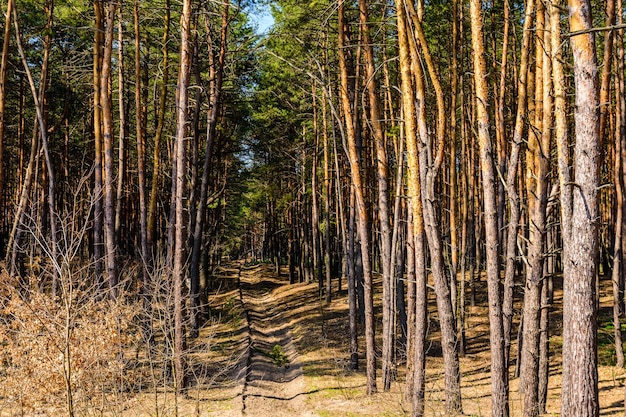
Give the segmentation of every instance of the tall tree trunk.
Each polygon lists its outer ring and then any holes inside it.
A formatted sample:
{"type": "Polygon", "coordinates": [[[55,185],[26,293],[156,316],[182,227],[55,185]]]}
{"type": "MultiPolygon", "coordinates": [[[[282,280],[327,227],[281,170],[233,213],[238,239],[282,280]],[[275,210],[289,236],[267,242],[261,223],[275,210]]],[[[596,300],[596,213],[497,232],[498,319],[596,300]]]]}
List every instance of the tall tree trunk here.
{"type": "Polygon", "coordinates": [[[104,157],[104,165],[103,169],[104,183],[104,232],[106,252],[106,264],[108,284],[111,298],[115,299],[117,295],[116,245],[115,226],[115,197],[113,185],[115,176],[114,169],[113,147],[114,127],[112,106],[111,81],[112,56],[114,35],[114,25],[116,6],[116,2],[106,2],[105,15],[104,40],[101,71],[100,72],[100,104],[102,111],[102,133],[104,157]]]}
{"type": "MultiPolygon", "coordinates": [[[[569,0],[570,42],[574,59],[575,105],[574,109],[575,127],[575,139],[571,177],[569,169],[570,161],[566,138],[557,136],[562,215],[563,243],[563,354],[562,415],[594,417],[599,416],[597,356],[597,312],[595,302],[595,283],[598,261],[598,195],[600,156],[598,82],[594,35],[588,31],[592,28],[591,7],[589,0],[569,0]]],[[[555,84],[564,82],[562,76],[555,75],[555,84]]],[[[559,91],[555,89],[555,97],[559,98],[559,91]]]]}
{"type": "MultiPolygon", "coordinates": [[[[125,166],[126,152],[126,130],[127,124],[125,106],[125,88],[124,45],[124,36],[122,20],[123,18],[121,6],[117,11],[119,16],[117,25],[118,59],[118,103],[119,125],[118,156],[118,170],[115,201],[114,224],[115,235],[119,237],[123,241],[120,234],[121,230],[122,214],[122,203],[126,170],[125,166]]],[[[138,112],[141,107],[137,107],[138,112]]]]}
{"type": "Polygon", "coordinates": [[[368,5],[366,0],[359,0],[360,20],[360,27],[365,57],[366,77],[369,102],[369,121],[371,125],[376,149],[378,196],[378,214],[380,226],[381,255],[383,288],[383,321],[382,376],[383,390],[388,391],[395,374],[393,359],[393,317],[395,308],[391,266],[391,234],[388,195],[389,174],[387,153],[382,126],[380,121],[381,117],[380,104],[379,100],[374,59],[374,53],[368,25],[368,5]]]}
{"type": "Polygon", "coordinates": [[[341,84],[340,89],[340,99],[344,117],[348,149],[348,156],[352,181],[355,193],[357,217],[357,228],[360,240],[361,254],[363,271],[365,322],[366,359],[367,394],[372,394],[376,392],[376,372],[374,315],[373,306],[372,275],[370,260],[370,249],[368,229],[368,216],[361,171],[361,166],[357,150],[354,117],[350,102],[348,72],[344,49],[346,38],[346,22],[343,2],[339,2],[338,11],[338,25],[339,29],[338,46],[339,67],[341,84]]]}
{"type": "MultiPolygon", "coordinates": [[[[498,160],[497,161],[498,168],[503,178],[507,170],[506,160],[507,150],[507,142],[505,126],[505,95],[507,88],[507,72],[509,43],[510,21],[510,5],[508,1],[503,1],[503,18],[504,22],[503,33],[502,50],[500,64],[500,76],[497,96],[496,107],[494,113],[496,128],[496,139],[498,160]]],[[[500,249],[505,248],[504,236],[506,236],[505,223],[505,213],[506,209],[505,198],[505,183],[502,181],[497,181],[497,200],[499,243],[500,249]]],[[[505,364],[508,370],[508,354],[505,347],[505,364]]],[[[503,318],[503,328],[505,320],[507,319],[503,318]]],[[[496,65],[494,59],[494,66],[496,65]]]]}
{"type": "Polygon", "coordinates": [[[538,387],[538,408],[540,414],[546,414],[546,409],[550,368],[549,363],[549,327],[550,311],[548,267],[546,262],[544,262],[544,277],[541,288],[541,298],[540,303],[541,307],[540,316],[539,338],[538,387]]]}
{"type": "Polygon", "coordinates": [[[539,402],[540,319],[542,306],[541,298],[544,275],[544,266],[545,228],[548,193],[549,155],[545,153],[550,149],[552,101],[550,92],[551,82],[550,77],[551,69],[549,59],[551,51],[550,44],[545,42],[547,38],[545,28],[545,9],[543,4],[538,4],[536,17],[535,74],[535,120],[530,129],[526,157],[527,171],[526,176],[529,223],[529,236],[527,260],[527,274],[525,284],[524,309],[524,329],[520,381],[524,396],[524,416],[535,417],[542,413],[539,402]]]}
{"type": "MultiPolygon", "coordinates": [[[[618,71],[615,81],[616,104],[615,109],[614,177],[616,208],[615,217],[612,272],[613,302],[613,317],[616,359],[616,367],[624,368],[624,359],[623,340],[620,317],[623,313],[622,308],[622,300],[624,269],[623,241],[624,235],[624,165],[623,156],[625,151],[624,147],[626,139],[626,104],[624,84],[623,63],[619,55],[623,55],[623,45],[618,42],[618,55],[616,59],[616,67],[618,71]]],[[[617,38],[621,40],[621,32],[617,38]]]]}
{"type": "Polygon", "coordinates": [[[8,0],[5,21],[4,32],[4,36],[0,66],[0,212],[3,213],[6,205],[4,187],[5,182],[4,155],[5,117],[6,93],[6,78],[8,59],[10,38],[11,20],[13,5],[13,0],[8,0]]]}
{"type": "Polygon", "coordinates": [[[523,35],[518,78],[517,83],[517,106],[513,136],[508,164],[508,170],[506,180],[506,188],[509,205],[509,216],[506,247],[506,256],[503,301],[503,323],[506,363],[507,369],[510,362],[511,335],[512,329],[515,272],[517,260],[518,229],[521,216],[520,202],[517,187],[517,175],[526,115],[527,101],[527,92],[529,57],[531,46],[531,41],[534,10],[534,0],[527,0],[525,7],[525,12],[523,28],[523,35]]]}
{"type": "Polygon", "coordinates": [[[540,414],[545,414],[549,374],[549,333],[548,276],[547,270],[546,253],[547,243],[546,239],[548,202],[551,196],[549,180],[550,170],[550,156],[552,129],[553,107],[552,84],[552,73],[551,58],[552,52],[550,40],[549,25],[551,14],[550,7],[543,6],[545,17],[542,24],[544,28],[543,33],[537,33],[538,36],[542,36],[543,51],[542,76],[543,90],[541,143],[536,152],[538,156],[538,167],[535,186],[537,191],[535,195],[539,204],[535,207],[538,211],[531,227],[535,227],[540,237],[541,247],[537,249],[540,254],[538,265],[542,267],[541,272],[539,326],[538,410],[540,414]]]}
{"type": "MultiPolygon", "coordinates": [[[[359,366],[358,355],[357,309],[356,298],[356,280],[354,258],[354,194],[351,187],[349,193],[349,212],[347,217],[344,208],[344,196],[340,172],[339,158],[337,150],[337,144],[336,137],[333,137],[333,147],[334,165],[336,176],[335,180],[336,204],[339,210],[339,217],[338,221],[341,225],[342,231],[343,269],[343,274],[347,275],[349,319],[350,369],[357,370],[359,366]]],[[[333,102],[331,94],[327,94],[327,100],[331,107],[333,102]]],[[[345,134],[343,126],[339,123],[339,129],[343,138],[345,134]]],[[[339,116],[335,113],[338,123],[340,122],[339,116]]]]}
{"type": "Polygon", "coordinates": [[[94,205],[93,216],[94,220],[93,233],[93,249],[96,279],[97,287],[103,286],[104,238],[104,218],[102,197],[103,193],[102,162],[102,123],[101,90],[100,77],[102,67],[104,22],[103,21],[103,3],[100,1],[94,1],[95,24],[94,37],[93,74],[93,83],[94,87],[93,106],[94,152],[94,205]]]}
{"type": "MultiPolygon", "coordinates": [[[[24,222],[26,214],[26,209],[30,195],[34,176],[36,175],[36,164],[38,164],[39,152],[39,142],[37,125],[36,123],[32,133],[29,161],[24,176],[20,180],[22,186],[9,237],[5,259],[10,274],[14,275],[18,274],[18,255],[20,250],[21,226],[24,222]]],[[[23,122],[24,94],[22,93],[23,89],[23,77],[20,77],[20,128],[22,128],[23,122]]],[[[11,8],[7,10],[7,14],[12,16],[15,6],[9,1],[11,8]]],[[[7,21],[10,26],[11,18],[7,15],[7,21]]],[[[22,172],[21,166],[20,168],[20,177],[22,172]]],[[[21,144],[20,149],[23,149],[23,144],[21,144]]],[[[3,58],[8,54],[3,54],[3,58]]]]}
{"type": "Polygon", "coordinates": [[[409,229],[409,238],[413,235],[413,240],[407,243],[407,250],[415,249],[411,252],[415,274],[415,320],[411,336],[413,356],[412,361],[412,394],[413,416],[420,416],[424,415],[425,406],[424,402],[426,353],[427,288],[427,278],[425,260],[424,233],[424,224],[422,206],[420,165],[418,157],[417,132],[417,125],[415,103],[414,79],[411,67],[411,59],[410,32],[404,1],[396,1],[398,25],[398,40],[400,63],[401,85],[405,135],[406,137],[408,168],[408,196],[410,200],[412,224],[409,229]]]}
{"type": "Polygon", "coordinates": [[[186,172],[186,150],[185,139],[187,131],[187,117],[188,91],[191,59],[190,42],[191,10],[192,6],[191,0],[183,0],[183,7],[181,17],[180,60],[177,86],[176,117],[175,152],[173,162],[176,166],[176,174],[173,180],[176,184],[172,207],[174,213],[174,241],[172,278],[174,295],[174,341],[173,352],[175,387],[177,393],[186,388],[187,383],[186,354],[186,339],[184,317],[184,306],[183,289],[185,278],[184,264],[185,260],[185,252],[184,248],[186,244],[184,229],[184,196],[186,172]]]}
{"type": "MultiPolygon", "coordinates": [[[[17,45],[23,68],[29,84],[35,107],[36,113],[36,119],[41,135],[41,147],[43,151],[47,171],[48,181],[47,200],[50,219],[50,231],[51,235],[49,243],[50,256],[51,254],[53,283],[52,281],[53,296],[56,292],[57,285],[61,270],[58,257],[59,244],[58,243],[56,206],[55,201],[55,179],[53,167],[53,162],[51,158],[48,141],[48,132],[45,117],[45,96],[47,89],[48,66],[51,43],[51,39],[50,35],[45,36],[44,41],[44,55],[39,90],[38,92],[31,73],[30,68],[23,49],[16,8],[13,6],[13,19],[17,45]]],[[[46,3],[46,9],[48,20],[46,28],[52,31],[54,3],[51,1],[46,3]]]]}
{"type": "Polygon", "coordinates": [[[491,364],[492,406],[492,416],[509,416],[508,395],[508,371],[504,349],[504,340],[502,318],[502,307],[500,293],[500,281],[498,249],[497,187],[492,145],[489,130],[489,116],[487,105],[489,101],[483,35],[483,19],[480,0],[471,0],[470,5],[470,11],[472,39],[474,79],[476,95],[477,129],[481,160],[481,169],[483,184],[483,198],[485,227],[486,263],[488,286],[490,337],[491,364]]]}
{"type": "MultiPolygon", "coordinates": [[[[423,390],[419,391],[415,389],[415,362],[416,357],[414,336],[416,328],[415,322],[416,310],[416,290],[415,267],[415,240],[413,232],[412,207],[409,199],[407,202],[407,227],[406,250],[406,259],[407,303],[407,331],[406,354],[406,366],[405,399],[414,409],[413,413],[416,415],[416,406],[422,407],[421,412],[417,412],[417,414],[423,414],[423,396],[418,404],[415,403],[417,394],[423,394],[423,390]]],[[[424,367],[423,362],[420,366],[424,367]]]]}
{"type": "MultiPolygon", "coordinates": [[[[311,94],[312,96],[313,117],[312,121],[313,129],[313,152],[311,164],[311,228],[313,260],[313,269],[318,285],[319,294],[321,298],[324,288],[323,273],[322,264],[322,248],[320,228],[319,225],[320,221],[318,197],[318,167],[319,159],[318,155],[319,147],[319,141],[318,116],[317,99],[315,91],[314,83],[311,94]]],[[[330,303],[332,298],[331,292],[326,292],[325,297],[325,302],[330,303]]],[[[305,134],[303,133],[304,148],[308,147],[305,134]]]]}
{"type": "MultiPolygon", "coordinates": [[[[210,173],[210,163],[217,130],[217,126],[221,101],[222,81],[226,55],[228,26],[228,19],[230,4],[227,0],[223,5],[222,14],[220,46],[220,52],[216,63],[212,58],[213,64],[210,69],[211,84],[210,91],[210,104],[207,119],[207,136],[199,203],[196,213],[195,226],[193,234],[193,244],[190,267],[190,277],[191,289],[190,293],[191,303],[191,310],[190,337],[197,337],[199,325],[199,315],[201,311],[200,300],[200,287],[199,278],[202,241],[205,226],[206,210],[210,173]]],[[[211,42],[208,47],[211,48],[211,42]]]]}
{"type": "MultiPolygon", "coordinates": [[[[605,32],[604,45],[604,50],[600,88],[600,94],[599,103],[600,107],[599,132],[600,140],[604,142],[607,121],[610,110],[610,84],[613,49],[614,30],[608,30],[605,32]]],[[[606,14],[605,27],[611,27],[615,22],[615,0],[606,0],[606,14]]]]}
{"type": "Polygon", "coordinates": [[[431,141],[426,121],[424,75],[419,64],[420,60],[417,51],[418,45],[414,45],[412,54],[415,88],[417,127],[419,135],[418,148],[422,181],[422,198],[425,232],[427,238],[438,309],[445,371],[444,381],[447,413],[453,415],[462,412],[460,373],[455,317],[452,305],[450,283],[446,273],[443,257],[443,244],[437,217],[436,198],[436,182],[443,162],[446,136],[445,129],[446,114],[442,87],[422,28],[421,21],[411,2],[405,2],[409,18],[411,19],[421,54],[426,63],[435,92],[437,104],[436,131],[436,144],[431,141]]]}
{"type": "MultiPolygon", "coordinates": [[[[139,201],[139,208],[140,222],[139,226],[140,244],[140,253],[142,264],[142,271],[143,275],[142,290],[144,309],[148,312],[150,308],[150,272],[147,266],[150,264],[147,227],[146,177],[145,154],[145,134],[144,107],[142,99],[141,56],[141,35],[139,13],[139,0],[134,0],[133,7],[133,13],[135,44],[134,62],[135,76],[135,116],[137,148],[139,201]]],[[[152,336],[150,326],[145,323],[145,329],[149,340],[152,336]]]]}
{"type": "MultiPolygon", "coordinates": [[[[325,225],[324,234],[324,271],[326,286],[327,300],[330,300],[330,295],[332,291],[331,253],[330,218],[331,202],[331,180],[330,176],[329,147],[328,122],[327,107],[325,99],[322,103],[322,113],[323,161],[324,183],[323,199],[324,201],[324,221],[325,225]]],[[[342,227],[345,227],[345,223],[342,223],[342,227]]],[[[339,287],[338,294],[341,289],[339,287]]]]}
{"type": "MultiPolygon", "coordinates": [[[[458,59],[457,55],[459,47],[458,14],[458,0],[454,0],[452,6],[452,12],[453,16],[452,23],[452,64],[450,104],[449,115],[450,122],[449,139],[450,146],[449,169],[449,212],[450,234],[450,255],[451,297],[457,325],[457,333],[460,328],[458,307],[459,297],[457,292],[458,282],[457,278],[459,245],[458,247],[458,197],[457,172],[457,113],[458,79],[458,59]]],[[[459,354],[464,355],[463,351],[459,348],[459,354]]]]}
{"type": "MultiPolygon", "coordinates": [[[[153,162],[153,168],[152,181],[147,214],[147,245],[149,251],[154,251],[156,228],[157,206],[157,197],[159,185],[160,171],[160,148],[162,139],[166,110],[167,94],[169,79],[169,54],[168,49],[170,22],[170,0],[166,0],[165,5],[164,28],[162,43],[162,48],[163,60],[161,65],[163,69],[160,92],[159,93],[159,103],[157,111],[157,126],[154,139],[153,162]]],[[[152,263],[153,254],[149,254],[148,262],[152,263]]]]}

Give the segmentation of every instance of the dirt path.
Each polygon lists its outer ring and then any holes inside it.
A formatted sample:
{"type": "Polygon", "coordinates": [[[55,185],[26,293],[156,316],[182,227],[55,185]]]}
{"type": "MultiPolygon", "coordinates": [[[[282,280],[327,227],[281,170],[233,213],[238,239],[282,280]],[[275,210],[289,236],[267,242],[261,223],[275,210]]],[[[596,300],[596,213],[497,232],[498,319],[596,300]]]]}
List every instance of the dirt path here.
{"type": "Polygon", "coordinates": [[[273,295],[273,291],[286,283],[267,272],[266,268],[242,268],[240,276],[240,295],[248,323],[250,344],[246,376],[242,393],[243,415],[259,417],[270,416],[315,416],[307,407],[304,396],[305,387],[302,368],[292,336],[290,323],[284,317],[284,305],[279,303],[273,295]]]}

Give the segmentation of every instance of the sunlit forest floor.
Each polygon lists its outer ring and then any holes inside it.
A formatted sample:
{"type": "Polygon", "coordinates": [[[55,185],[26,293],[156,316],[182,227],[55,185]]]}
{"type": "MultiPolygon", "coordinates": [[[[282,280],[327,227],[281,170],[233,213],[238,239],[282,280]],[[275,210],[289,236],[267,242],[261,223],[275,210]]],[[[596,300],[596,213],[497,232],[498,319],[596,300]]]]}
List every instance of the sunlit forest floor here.
{"type": "MultiPolygon", "coordinates": [[[[287,358],[298,362],[304,373],[304,386],[297,386],[298,395],[282,398],[286,403],[298,397],[305,399],[291,415],[311,415],[340,417],[359,416],[399,416],[410,415],[410,405],[404,399],[404,364],[400,362],[397,381],[393,384],[390,392],[380,392],[372,396],[365,395],[364,360],[360,371],[349,370],[347,310],[348,306],[345,285],[339,295],[335,284],[332,303],[328,305],[318,299],[318,283],[289,285],[285,270],[278,278],[273,272],[271,266],[259,265],[249,269],[263,278],[277,304],[282,306],[281,319],[289,328],[298,351],[297,358],[287,358]],[[285,285],[277,285],[279,278],[285,285]]],[[[490,361],[486,298],[486,284],[484,280],[476,283],[476,306],[467,306],[467,354],[461,359],[463,406],[467,416],[490,416],[490,361]]],[[[247,318],[236,289],[237,271],[225,269],[218,285],[220,293],[212,299],[212,305],[221,306],[221,321],[215,329],[212,354],[218,363],[231,362],[241,355],[247,332],[239,330],[247,318]]],[[[599,336],[599,366],[601,416],[622,415],[624,400],[624,371],[609,365],[614,359],[612,340],[610,282],[603,281],[599,336]]],[[[426,416],[444,416],[443,391],[443,362],[440,354],[434,295],[430,294],[430,346],[427,365],[426,416]]],[[[555,416],[560,413],[561,365],[561,316],[552,313],[550,342],[551,356],[549,390],[546,415],[555,416]]],[[[209,415],[241,415],[241,395],[236,395],[237,389],[219,384],[210,390],[212,400],[205,404],[209,415]]],[[[513,376],[515,364],[511,368],[511,416],[521,416],[522,403],[518,391],[519,379],[513,376]]],[[[288,415],[278,401],[274,406],[274,413],[247,408],[247,415],[257,416],[272,415],[288,415]]],[[[561,283],[559,279],[555,283],[555,305],[552,311],[560,311],[561,295],[561,283]]],[[[376,297],[378,318],[377,333],[381,331],[380,297],[376,297]]],[[[515,361],[517,353],[517,344],[514,340],[511,356],[515,361]]],[[[515,322],[518,322],[521,306],[518,300],[515,322]]],[[[361,337],[361,352],[365,348],[361,337]]]]}
{"type": "MultiPolygon", "coordinates": [[[[361,416],[410,416],[410,404],[404,400],[404,362],[398,359],[398,377],[389,391],[369,396],[365,394],[364,359],[358,372],[349,369],[348,309],[346,283],[338,294],[336,280],[333,289],[333,302],[329,305],[319,299],[318,283],[289,285],[285,267],[278,276],[271,265],[245,266],[239,262],[221,267],[211,285],[210,309],[211,319],[203,328],[199,338],[189,341],[190,389],[184,394],[175,396],[171,385],[128,384],[125,392],[109,392],[76,415],[137,416],[252,416],[258,417],[305,416],[338,417],[361,416]]],[[[486,285],[484,279],[476,283],[476,306],[467,306],[467,354],[461,358],[463,407],[466,416],[490,416],[490,361],[486,298],[486,285]]],[[[623,415],[625,372],[611,365],[614,361],[611,318],[611,281],[602,281],[599,339],[599,387],[601,416],[623,415]]],[[[429,345],[427,367],[426,416],[445,416],[443,398],[443,362],[441,357],[434,295],[430,294],[429,345]]],[[[561,316],[551,314],[550,340],[551,360],[547,416],[558,416],[560,410],[561,368],[561,316]]],[[[511,416],[522,416],[521,400],[518,391],[519,379],[513,376],[514,362],[511,368],[511,416]]],[[[0,416],[34,415],[6,402],[0,402],[0,416]]],[[[381,334],[380,277],[376,276],[377,334],[381,334]]],[[[556,279],[554,312],[561,311],[561,281],[556,279]]],[[[62,406],[36,415],[67,415],[62,406]]],[[[521,306],[518,293],[514,322],[518,324],[521,306]]],[[[514,340],[511,356],[515,361],[518,346],[514,340]]],[[[360,337],[360,352],[364,352],[364,340],[360,337]]],[[[157,381],[162,375],[152,375],[157,381]]],[[[380,338],[377,344],[380,354],[380,338]]]]}

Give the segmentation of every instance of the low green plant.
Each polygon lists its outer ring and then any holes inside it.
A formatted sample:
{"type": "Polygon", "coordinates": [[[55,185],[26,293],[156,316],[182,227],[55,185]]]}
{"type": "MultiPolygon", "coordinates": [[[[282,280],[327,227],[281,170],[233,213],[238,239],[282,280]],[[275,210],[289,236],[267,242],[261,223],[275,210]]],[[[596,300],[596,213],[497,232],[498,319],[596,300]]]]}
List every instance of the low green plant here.
{"type": "Polygon", "coordinates": [[[280,367],[283,366],[288,366],[289,362],[290,362],[285,353],[283,349],[280,345],[275,345],[272,349],[272,350],[268,355],[273,361],[275,365],[280,367]]]}
{"type": "Polygon", "coordinates": [[[288,367],[290,362],[282,347],[279,345],[275,345],[271,351],[266,351],[258,348],[252,345],[252,350],[271,359],[275,365],[281,367],[283,366],[288,367]]]}

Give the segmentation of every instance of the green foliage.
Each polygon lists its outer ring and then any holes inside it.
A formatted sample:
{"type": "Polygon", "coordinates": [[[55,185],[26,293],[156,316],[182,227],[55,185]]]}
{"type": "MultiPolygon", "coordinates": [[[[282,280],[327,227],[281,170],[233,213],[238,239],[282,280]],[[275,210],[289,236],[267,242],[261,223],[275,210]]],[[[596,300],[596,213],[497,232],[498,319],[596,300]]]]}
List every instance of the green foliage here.
{"type": "Polygon", "coordinates": [[[268,354],[268,358],[269,356],[273,361],[275,365],[280,367],[284,366],[288,366],[290,362],[285,353],[283,349],[280,345],[275,345],[272,349],[268,354]]]}
{"type": "MultiPolygon", "coordinates": [[[[614,366],[616,362],[615,340],[614,333],[615,328],[612,320],[612,316],[602,317],[601,314],[597,337],[598,349],[598,364],[602,366],[614,366]]],[[[626,324],[621,324],[622,334],[626,333],[626,324]]]]}
{"type": "Polygon", "coordinates": [[[290,362],[281,345],[274,345],[274,347],[269,351],[264,350],[256,347],[255,345],[251,347],[252,351],[258,353],[271,359],[274,364],[279,367],[288,367],[290,362]]]}

